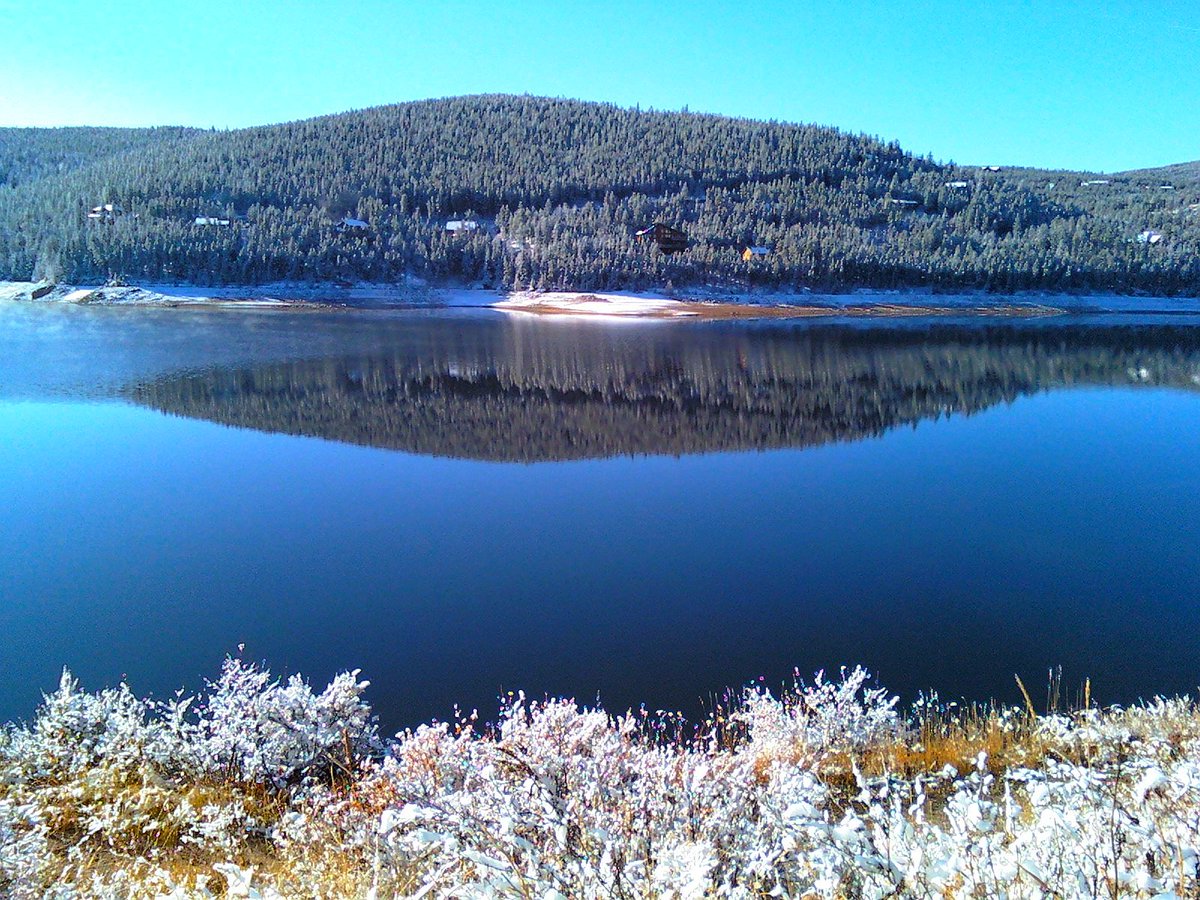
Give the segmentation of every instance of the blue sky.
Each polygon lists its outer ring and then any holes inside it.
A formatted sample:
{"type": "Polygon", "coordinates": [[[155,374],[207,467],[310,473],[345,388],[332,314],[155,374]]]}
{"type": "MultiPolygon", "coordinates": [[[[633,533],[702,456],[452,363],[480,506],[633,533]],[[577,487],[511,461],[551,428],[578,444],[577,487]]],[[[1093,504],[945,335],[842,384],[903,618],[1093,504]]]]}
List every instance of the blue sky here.
{"type": "Polygon", "coordinates": [[[650,2],[437,2],[211,0],[206,3],[132,0],[115,3],[0,0],[0,31],[9,41],[0,86],[0,125],[167,124],[230,127],[276,122],[386,103],[470,93],[527,93],[830,125],[898,140],[907,149],[942,160],[1114,170],[1200,159],[1200,0],[1145,3],[990,2],[650,2]]]}

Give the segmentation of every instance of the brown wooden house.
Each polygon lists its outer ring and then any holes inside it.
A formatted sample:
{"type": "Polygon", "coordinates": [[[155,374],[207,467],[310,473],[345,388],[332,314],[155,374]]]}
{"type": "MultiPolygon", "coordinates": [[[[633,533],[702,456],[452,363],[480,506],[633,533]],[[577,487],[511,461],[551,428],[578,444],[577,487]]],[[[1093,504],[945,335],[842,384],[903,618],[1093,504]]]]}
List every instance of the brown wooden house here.
{"type": "Polygon", "coordinates": [[[657,245],[660,251],[664,253],[675,253],[688,249],[688,237],[684,231],[662,223],[655,223],[650,226],[637,232],[635,236],[641,240],[653,240],[657,245]]]}

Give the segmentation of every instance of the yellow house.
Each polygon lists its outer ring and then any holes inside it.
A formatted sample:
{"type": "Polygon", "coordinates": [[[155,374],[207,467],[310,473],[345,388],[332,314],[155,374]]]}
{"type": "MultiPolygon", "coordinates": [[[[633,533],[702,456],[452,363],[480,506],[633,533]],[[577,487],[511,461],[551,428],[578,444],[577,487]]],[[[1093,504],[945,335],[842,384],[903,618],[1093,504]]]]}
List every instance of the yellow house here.
{"type": "Polygon", "coordinates": [[[747,246],[741,255],[743,260],[749,262],[755,257],[763,257],[768,256],[771,248],[764,246],[747,246]]]}

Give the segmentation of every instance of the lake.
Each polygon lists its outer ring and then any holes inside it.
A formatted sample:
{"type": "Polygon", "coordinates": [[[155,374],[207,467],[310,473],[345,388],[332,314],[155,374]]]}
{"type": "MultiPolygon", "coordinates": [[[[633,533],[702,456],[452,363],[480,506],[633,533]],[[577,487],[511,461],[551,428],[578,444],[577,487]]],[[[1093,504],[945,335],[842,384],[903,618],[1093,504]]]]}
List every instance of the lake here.
{"type": "Polygon", "coordinates": [[[198,688],[233,653],[322,684],[339,669],[360,668],[373,684],[367,695],[389,730],[451,715],[454,704],[494,717],[499,694],[512,690],[697,714],[726,687],[861,663],[906,699],[932,687],[944,698],[1018,700],[1014,672],[1040,697],[1049,667],[1061,665],[1070,688],[1088,676],[1101,703],[1195,690],[1200,678],[1200,331],[1187,316],[1067,316],[1035,321],[612,322],[508,317],[495,311],[275,311],[88,308],[0,304],[0,635],[0,720],[28,718],[65,664],[92,690],[125,678],[140,695],[198,688]]]}

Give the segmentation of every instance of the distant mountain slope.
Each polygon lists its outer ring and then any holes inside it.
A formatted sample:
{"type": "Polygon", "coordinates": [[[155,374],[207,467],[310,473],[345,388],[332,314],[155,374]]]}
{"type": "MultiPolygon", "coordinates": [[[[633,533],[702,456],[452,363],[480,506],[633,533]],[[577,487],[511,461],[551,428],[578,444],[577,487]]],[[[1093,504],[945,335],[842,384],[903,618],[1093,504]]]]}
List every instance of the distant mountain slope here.
{"type": "MultiPolygon", "coordinates": [[[[86,151],[37,166],[24,162],[21,175],[0,187],[0,277],[25,278],[35,272],[79,280],[118,276],[209,283],[249,283],[285,279],[393,280],[407,273],[503,286],[607,288],[695,284],[839,289],[858,286],[1200,292],[1200,176],[1183,173],[1165,190],[1159,174],[1126,173],[1104,178],[1072,173],[945,166],[904,153],[897,145],[832,129],[680,113],[646,112],[593,103],[500,95],[424,101],[232,132],[126,136],[128,147],[112,153],[118,135],[78,135],[86,151]],[[657,220],[687,232],[687,250],[667,255],[635,233],[657,220]],[[88,218],[88,209],[113,202],[114,212],[88,218]]],[[[27,147],[54,142],[44,134],[11,136],[0,158],[39,158],[27,147]]]]}
{"type": "Polygon", "coordinates": [[[64,174],[102,159],[135,150],[204,133],[196,129],[172,127],[144,128],[67,127],[59,128],[14,128],[0,127],[0,186],[17,186],[49,176],[64,174]]]}
{"type": "Polygon", "coordinates": [[[1193,161],[1146,169],[1128,171],[1120,174],[1125,176],[1140,177],[1161,178],[1165,182],[1175,179],[1193,180],[1200,179],[1200,161],[1193,161]]]}

